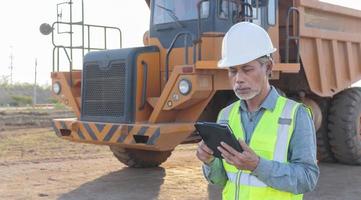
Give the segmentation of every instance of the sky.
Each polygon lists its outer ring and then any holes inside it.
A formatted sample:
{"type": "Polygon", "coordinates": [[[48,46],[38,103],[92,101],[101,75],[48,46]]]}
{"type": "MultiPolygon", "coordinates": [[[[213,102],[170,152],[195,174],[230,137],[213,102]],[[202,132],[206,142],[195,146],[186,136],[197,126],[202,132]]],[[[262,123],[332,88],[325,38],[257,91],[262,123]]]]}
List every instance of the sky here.
{"type": "MultiPolygon", "coordinates": [[[[45,36],[40,33],[39,28],[40,24],[45,23],[52,24],[56,19],[56,4],[66,1],[52,0],[34,0],[30,1],[18,0],[13,0],[9,1],[4,1],[0,8],[0,24],[1,28],[0,41],[0,77],[9,77],[10,73],[10,55],[13,54],[13,83],[24,83],[22,82],[34,83],[35,59],[37,59],[37,82],[41,85],[46,85],[51,83],[50,74],[52,70],[52,52],[51,35],[45,36]]],[[[144,0],[104,0],[100,1],[90,0],[84,0],[85,8],[85,23],[118,27],[122,30],[122,38],[123,47],[128,47],[143,46],[142,40],[144,32],[149,28],[149,10],[144,0]]],[[[345,6],[361,10],[361,0],[321,0],[328,2],[345,6]]],[[[78,21],[80,12],[79,5],[80,0],[74,0],[74,20],[78,21]]],[[[63,11],[64,21],[67,14],[64,6],[63,11]]],[[[75,68],[79,68],[81,64],[75,63],[75,68]]]]}
{"type": "MultiPolygon", "coordinates": [[[[52,24],[56,19],[56,4],[69,0],[33,0],[29,1],[21,0],[12,0],[10,1],[4,1],[0,7],[0,24],[1,28],[0,39],[0,78],[6,76],[10,76],[10,55],[13,54],[13,82],[25,82],[34,83],[35,71],[35,59],[37,59],[37,82],[42,85],[51,84],[50,73],[52,70],[52,50],[51,35],[44,36],[40,33],[39,28],[42,23],[47,23],[52,24]]],[[[144,0],[103,0],[99,1],[91,0],[84,0],[85,16],[85,23],[118,27],[122,30],[123,43],[123,47],[128,47],[141,46],[144,32],[149,28],[149,10],[147,5],[144,0]]],[[[79,6],[80,0],[74,0],[74,13],[81,13],[79,6]]],[[[79,15],[74,14],[74,19],[80,21],[79,15]]],[[[63,16],[67,15],[65,7],[64,6],[63,16]]],[[[94,34],[98,33],[94,30],[94,34]]]]}

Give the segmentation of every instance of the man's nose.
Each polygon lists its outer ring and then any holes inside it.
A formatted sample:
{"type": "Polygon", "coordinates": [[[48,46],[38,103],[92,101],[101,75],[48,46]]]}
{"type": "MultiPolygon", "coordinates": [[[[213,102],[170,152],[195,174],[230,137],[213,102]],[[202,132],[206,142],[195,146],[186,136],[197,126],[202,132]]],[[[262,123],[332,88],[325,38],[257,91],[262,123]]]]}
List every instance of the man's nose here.
{"type": "Polygon", "coordinates": [[[235,81],[238,83],[243,83],[245,81],[244,77],[244,73],[240,70],[238,70],[235,76],[235,81]]]}

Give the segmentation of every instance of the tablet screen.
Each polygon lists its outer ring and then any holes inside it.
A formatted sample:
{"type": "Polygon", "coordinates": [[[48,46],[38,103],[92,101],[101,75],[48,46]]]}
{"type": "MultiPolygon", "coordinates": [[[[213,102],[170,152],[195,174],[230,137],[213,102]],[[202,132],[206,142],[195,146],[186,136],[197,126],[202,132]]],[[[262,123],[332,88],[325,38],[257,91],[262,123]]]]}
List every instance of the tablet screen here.
{"type": "Polygon", "coordinates": [[[222,158],[221,154],[217,148],[219,146],[221,146],[220,142],[224,142],[226,143],[236,150],[242,153],[242,149],[239,143],[228,125],[229,124],[219,124],[212,122],[196,122],[195,127],[201,137],[204,141],[207,146],[214,152],[213,156],[220,158],[222,158]]]}

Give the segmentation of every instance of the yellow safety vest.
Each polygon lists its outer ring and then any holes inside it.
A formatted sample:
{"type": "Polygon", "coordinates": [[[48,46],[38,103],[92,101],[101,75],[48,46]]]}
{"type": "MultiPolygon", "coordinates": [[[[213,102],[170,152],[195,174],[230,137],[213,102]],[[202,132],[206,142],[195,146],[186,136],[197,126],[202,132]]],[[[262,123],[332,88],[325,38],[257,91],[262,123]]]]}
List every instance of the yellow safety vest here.
{"type": "MultiPolygon", "coordinates": [[[[294,118],[296,109],[300,104],[294,101],[281,96],[279,96],[275,107],[273,111],[267,110],[264,113],[255,128],[249,144],[250,148],[259,156],[265,159],[287,163],[288,148],[291,136],[294,129],[294,118]]],[[[293,200],[303,200],[303,194],[298,195],[288,192],[278,190],[270,187],[256,177],[250,174],[251,172],[247,170],[239,170],[234,166],[229,164],[223,159],[223,165],[227,174],[228,180],[223,190],[222,195],[224,200],[293,200]]],[[[244,132],[239,112],[240,102],[239,100],[221,111],[218,117],[218,123],[228,123],[237,139],[241,139],[244,140],[244,132]]]]}

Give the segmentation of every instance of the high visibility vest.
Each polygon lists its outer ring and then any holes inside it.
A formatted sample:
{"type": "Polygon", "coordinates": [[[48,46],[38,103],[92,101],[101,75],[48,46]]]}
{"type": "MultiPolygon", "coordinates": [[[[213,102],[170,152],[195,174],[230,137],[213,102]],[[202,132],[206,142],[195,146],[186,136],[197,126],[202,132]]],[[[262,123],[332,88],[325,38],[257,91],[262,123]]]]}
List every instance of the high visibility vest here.
{"type": "MultiPolygon", "coordinates": [[[[279,96],[275,107],[273,111],[265,110],[265,111],[255,128],[251,138],[249,146],[256,154],[264,159],[278,161],[283,163],[287,163],[288,147],[294,128],[294,121],[296,109],[300,104],[294,101],[281,96],[279,96]]],[[[239,170],[234,166],[228,163],[223,159],[223,165],[227,175],[228,179],[222,193],[223,200],[303,200],[303,194],[298,195],[288,192],[278,190],[270,187],[256,177],[250,174],[251,172],[247,170],[239,170]]],[[[221,111],[218,117],[218,123],[228,123],[237,139],[241,139],[244,140],[244,132],[239,111],[240,101],[237,101],[221,111]]]]}

